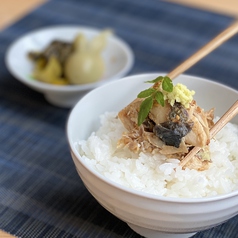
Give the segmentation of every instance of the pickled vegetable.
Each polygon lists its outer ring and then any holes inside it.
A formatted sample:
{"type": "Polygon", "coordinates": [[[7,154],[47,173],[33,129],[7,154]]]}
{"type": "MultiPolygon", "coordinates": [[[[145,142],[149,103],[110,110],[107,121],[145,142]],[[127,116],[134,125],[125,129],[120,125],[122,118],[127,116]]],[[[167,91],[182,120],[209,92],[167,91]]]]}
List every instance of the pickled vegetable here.
{"type": "Polygon", "coordinates": [[[75,37],[74,41],[70,43],[57,40],[52,41],[42,52],[29,52],[28,56],[35,64],[34,70],[32,74],[33,78],[40,81],[47,83],[60,85],[71,84],[83,84],[95,82],[99,80],[103,75],[105,71],[105,64],[101,54],[106,45],[107,41],[107,37],[111,34],[111,31],[103,31],[103,32],[90,40],[87,40],[83,34],[79,34],[75,37]]]}
{"type": "Polygon", "coordinates": [[[62,68],[58,59],[53,56],[51,57],[50,57],[47,64],[46,64],[43,68],[38,59],[38,64],[37,64],[35,69],[32,76],[40,81],[47,83],[59,85],[64,85],[68,84],[68,82],[65,78],[61,77],[62,75],[62,68]]]}
{"type": "Polygon", "coordinates": [[[105,69],[104,61],[101,55],[101,53],[104,48],[106,44],[106,39],[110,32],[108,31],[104,31],[99,35],[95,37],[92,41],[86,41],[85,37],[81,34],[76,38],[74,46],[75,48],[74,53],[70,55],[66,62],[65,67],[65,74],[71,84],[82,84],[95,82],[103,76],[105,69]]]}

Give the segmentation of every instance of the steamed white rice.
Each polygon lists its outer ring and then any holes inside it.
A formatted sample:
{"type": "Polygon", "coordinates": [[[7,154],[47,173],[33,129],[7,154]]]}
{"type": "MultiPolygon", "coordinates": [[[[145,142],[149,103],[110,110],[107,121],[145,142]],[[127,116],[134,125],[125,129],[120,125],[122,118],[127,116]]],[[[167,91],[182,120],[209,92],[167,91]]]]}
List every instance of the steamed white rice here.
{"type": "Polygon", "coordinates": [[[119,119],[116,118],[117,112],[104,113],[101,117],[101,126],[97,132],[93,132],[87,140],[79,141],[77,146],[80,154],[87,163],[104,176],[120,184],[130,188],[148,193],[171,197],[180,197],[193,198],[208,197],[231,192],[238,189],[238,125],[229,123],[216,135],[215,139],[211,141],[210,146],[212,161],[210,168],[205,171],[199,171],[187,169],[182,170],[177,159],[168,159],[162,155],[154,155],[143,153],[136,155],[126,149],[117,150],[117,143],[125,129],[119,119]]]}

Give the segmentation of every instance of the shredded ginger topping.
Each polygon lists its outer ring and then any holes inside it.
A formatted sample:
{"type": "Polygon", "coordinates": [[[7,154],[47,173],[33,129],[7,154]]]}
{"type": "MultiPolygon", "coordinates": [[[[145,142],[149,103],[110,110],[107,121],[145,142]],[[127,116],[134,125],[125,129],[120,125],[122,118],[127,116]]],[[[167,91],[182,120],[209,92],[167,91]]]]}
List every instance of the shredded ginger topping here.
{"type": "Polygon", "coordinates": [[[173,91],[168,93],[165,93],[164,96],[166,101],[166,98],[172,107],[176,101],[182,104],[185,108],[189,108],[189,104],[191,103],[193,99],[193,94],[194,96],[195,92],[194,90],[190,90],[184,85],[180,83],[179,83],[173,87],[173,91]]]}

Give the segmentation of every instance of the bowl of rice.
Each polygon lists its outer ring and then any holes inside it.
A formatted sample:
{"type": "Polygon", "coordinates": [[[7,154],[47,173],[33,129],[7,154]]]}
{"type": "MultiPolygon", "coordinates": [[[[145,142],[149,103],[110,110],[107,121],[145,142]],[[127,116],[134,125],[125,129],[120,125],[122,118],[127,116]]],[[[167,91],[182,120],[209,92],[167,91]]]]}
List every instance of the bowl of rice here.
{"type": "MultiPolygon", "coordinates": [[[[188,168],[184,169],[180,167],[177,159],[165,159],[158,154],[141,153],[135,154],[128,150],[116,148],[118,141],[125,129],[118,118],[118,112],[136,98],[139,92],[148,87],[145,82],[163,74],[157,73],[155,74],[145,74],[130,76],[108,84],[95,89],[82,98],[74,107],[69,116],[67,124],[67,136],[71,154],[77,171],[89,192],[104,208],[123,221],[138,234],[150,238],[183,238],[190,237],[197,232],[217,226],[238,214],[238,118],[236,117],[225,126],[210,142],[210,149],[212,162],[208,169],[201,171],[188,168]]],[[[188,75],[181,75],[174,80],[175,84],[179,82],[195,91],[194,98],[201,108],[207,109],[215,108],[215,120],[222,116],[238,98],[238,91],[210,80],[188,75]]]]}

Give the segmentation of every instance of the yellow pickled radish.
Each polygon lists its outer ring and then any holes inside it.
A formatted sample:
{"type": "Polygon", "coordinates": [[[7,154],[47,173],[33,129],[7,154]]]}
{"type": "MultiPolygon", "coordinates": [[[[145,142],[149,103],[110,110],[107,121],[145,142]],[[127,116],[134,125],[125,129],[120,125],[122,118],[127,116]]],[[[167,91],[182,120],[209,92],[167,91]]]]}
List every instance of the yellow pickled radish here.
{"type": "Polygon", "coordinates": [[[36,67],[33,73],[33,77],[40,81],[47,83],[62,85],[68,84],[67,80],[65,78],[61,78],[62,73],[62,69],[59,62],[58,61],[55,57],[51,57],[48,62],[44,68],[38,66],[40,65],[36,64],[36,67]]]}

